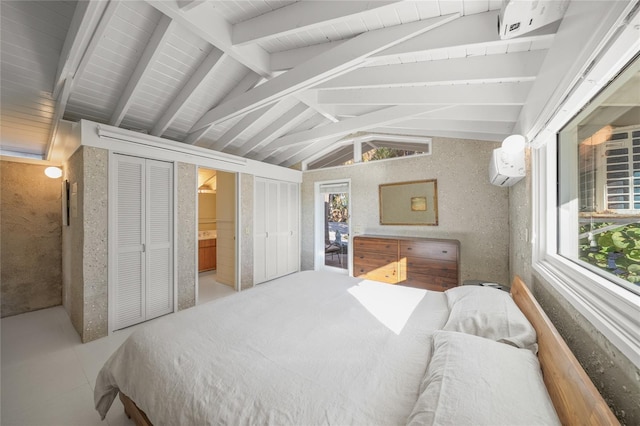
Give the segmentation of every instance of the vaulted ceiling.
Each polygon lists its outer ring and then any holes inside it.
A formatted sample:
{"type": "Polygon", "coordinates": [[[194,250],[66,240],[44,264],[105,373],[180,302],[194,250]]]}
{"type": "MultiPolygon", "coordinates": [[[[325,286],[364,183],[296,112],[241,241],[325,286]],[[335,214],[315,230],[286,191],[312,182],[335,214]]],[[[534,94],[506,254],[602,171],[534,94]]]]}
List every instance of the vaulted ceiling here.
{"type": "Polygon", "coordinates": [[[512,132],[553,41],[557,24],[504,41],[498,36],[497,19],[502,0],[338,1],[241,0],[237,1],[190,0],[134,1],[1,1],[1,115],[2,153],[47,157],[61,120],[87,119],[287,167],[326,154],[344,158],[344,141],[362,134],[445,137],[500,141],[512,132]]]}

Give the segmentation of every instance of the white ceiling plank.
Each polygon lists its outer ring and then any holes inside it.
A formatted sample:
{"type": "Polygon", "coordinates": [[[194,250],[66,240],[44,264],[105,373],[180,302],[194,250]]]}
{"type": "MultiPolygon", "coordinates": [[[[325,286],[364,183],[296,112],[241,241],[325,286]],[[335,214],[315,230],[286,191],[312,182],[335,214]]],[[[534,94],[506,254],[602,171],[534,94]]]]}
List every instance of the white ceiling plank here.
{"type": "Polygon", "coordinates": [[[518,81],[536,78],[547,51],[531,51],[508,54],[444,60],[359,68],[314,87],[318,89],[396,86],[420,84],[446,84],[450,82],[495,82],[518,81]]]}
{"type": "Polygon", "coordinates": [[[271,53],[270,58],[271,69],[275,72],[288,70],[302,63],[307,61],[316,56],[341,44],[347,40],[338,40],[324,43],[320,43],[304,47],[271,53]]]}
{"type": "Polygon", "coordinates": [[[275,107],[275,105],[270,105],[253,111],[246,115],[233,126],[208,148],[215,150],[221,151],[238,139],[243,134],[257,128],[261,125],[265,125],[260,120],[267,112],[275,107]]]}
{"type": "Polygon", "coordinates": [[[293,128],[305,119],[307,119],[316,112],[310,110],[306,104],[298,103],[279,118],[275,120],[261,131],[234,151],[235,155],[243,156],[250,152],[260,145],[267,145],[274,140],[293,128]]]}
{"type": "Polygon", "coordinates": [[[297,2],[234,25],[232,37],[234,45],[260,42],[290,35],[303,31],[307,31],[333,24],[348,18],[355,18],[373,12],[382,12],[394,6],[399,1],[376,1],[372,2],[364,1],[333,2],[329,7],[324,1],[307,1],[303,2],[297,2]]]}
{"type": "Polygon", "coordinates": [[[191,76],[158,121],[155,124],[150,133],[155,136],[161,136],[180,112],[180,111],[208,77],[216,69],[216,65],[220,64],[223,53],[214,46],[211,51],[191,76]]]}
{"type": "Polygon", "coordinates": [[[77,68],[91,38],[106,7],[106,2],[90,2],[78,2],[61,52],[54,82],[53,93],[53,97],[57,98],[64,81],[71,72],[77,68]]]}
{"type": "Polygon", "coordinates": [[[197,130],[203,127],[223,121],[275,101],[285,96],[319,83],[342,72],[346,71],[360,63],[363,59],[377,52],[455,19],[457,15],[450,15],[404,25],[381,29],[364,33],[330,50],[263,84],[236,98],[217,106],[205,114],[193,127],[191,131],[197,130]]]}
{"type": "Polygon", "coordinates": [[[467,84],[439,86],[349,89],[322,90],[318,91],[318,102],[332,104],[365,105],[445,105],[449,104],[470,105],[523,105],[532,86],[533,82],[522,82],[512,83],[467,84]]]}
{"type": "Polygon", "coordinates": [[[207,2],[190,10],[181,10],[176,2],[146,0],[150,5],[171,18],[203,39],[210,43],[253,71],[264,77],[268,77],[271,73],[269,55],[264,49],[257,45],[233,46],[232,41],[232,25],[227,21],[216,11],[214,2],[207,2]]]}
{"type": "MultiPolygon", "coordinates": [[[[253,88],[262,78],[260,75],[248,69],[249,72],[245,76],[221,101],[221,103],[233,98],[253,88]]],[[[184,143],[195,144],[214,126],[211,125],[194,132],[189,133],[183,141],[184,143]]]]}
{"type": "Polygon", "coordinates": [[[458,105],[449,109],[439,110],[420,115],[414,118],[418,119],[422,117],[435,120],[458,120],[462,119],[466,121],[486,121],[509,122],[515,122],[520,114],[521,106],[517,105],[458,105]]]}
{"type": "Polygon", "coordinates": [[[421,114],[431,110],[450,107],[436,106],[409,106],[402,105],[387,108],[357,117],[352,118],[336,123],[332,123],[306,131],[293,134],[287,135],[276,140],[263,149],[257,159],[264,159],[272,152],[283,148],[287,148],[301,144],[307,144],[326,139],[340,137],[355,132],[369,129],[369,128],[404,120],[415,115],[421,114]]]}
{"type": "Polygon", "coordinates": [[[136,91],[155,62],[160,54],[161,50],[170,34],[174,25],[172,19],[163,14],[155,29],[139,60],[133,73],[130,78],[124,91],[121,95],[112,116],[109,124],[118,127],[126,114],[133,101],[136,91]]]}
{"type": "MultiPolygon", "coordinates": [[[[508,45],[509,40],[500,40],[496,26],[498,11],[491,11],[479,14],[465,16],[445,25],[373,55],[373,59],[393,58],[404,55],[414,55],[421,52],[431,51],[455,47],[476,46],[480,44],[487,45],[508,45]]],[[[518,42],[530,41],[554,37],[555,29],[545,28],[534,34],[518,38],[518,42]]]]}

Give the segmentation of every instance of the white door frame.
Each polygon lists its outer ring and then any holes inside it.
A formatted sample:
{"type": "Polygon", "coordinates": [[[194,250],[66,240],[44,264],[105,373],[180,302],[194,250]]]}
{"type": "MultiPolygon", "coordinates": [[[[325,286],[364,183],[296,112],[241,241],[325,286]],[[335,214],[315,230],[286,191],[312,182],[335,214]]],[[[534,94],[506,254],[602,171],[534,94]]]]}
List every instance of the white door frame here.
{"type": "Polygon", "coordinates": [[[314,270],[327,270],[333,272],[352,275],[352,239],[353,234],[351,218],[352,214],[351,179],[347,178],[341,179],[323,181],[314,182],[314,270]],[[349,186],[348,196],[349,200],[349,230],[348,253],[347,259],[348,265],[347,269],[331,267],[325,265],[325,250],[324,243],[325,239],[324,230],[324,200],[321,201],[320,186],[324,184],[335,184],[338,183],[347,183],[349,186]]]}

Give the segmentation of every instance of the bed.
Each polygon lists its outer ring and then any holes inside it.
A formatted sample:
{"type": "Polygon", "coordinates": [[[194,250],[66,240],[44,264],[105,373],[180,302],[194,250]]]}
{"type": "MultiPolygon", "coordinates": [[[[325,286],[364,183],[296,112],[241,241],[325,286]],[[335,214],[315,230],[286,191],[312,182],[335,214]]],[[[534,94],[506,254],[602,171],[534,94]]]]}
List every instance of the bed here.
{"type": "Polygon", "coordinates": [[[618,422],[523,283],[516,277],[510,294],[496,289],[465,285],[443,293],[392,285],[327,273],[308,271],[287,276],[261,286],[151,322],[132,334],[108,360],[98,375],[94,393],[96,408],[103,419],[118,393],[127,413],[138,425],[271,424],[348,424],[379,425],[408,424],[614,424],[618,422]]]}

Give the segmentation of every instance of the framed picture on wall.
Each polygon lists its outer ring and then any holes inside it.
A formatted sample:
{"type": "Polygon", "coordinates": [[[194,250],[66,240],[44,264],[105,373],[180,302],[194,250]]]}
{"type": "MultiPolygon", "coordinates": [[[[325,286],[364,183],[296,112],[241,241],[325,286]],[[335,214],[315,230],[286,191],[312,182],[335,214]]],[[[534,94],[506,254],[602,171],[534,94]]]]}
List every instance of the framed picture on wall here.
{"type": "Polygon", "coordinates": [[[437,187],[437,179],[425,180],[383,184],[379,185],[380,225],[419,225],[438,226],[437,187]]]}

